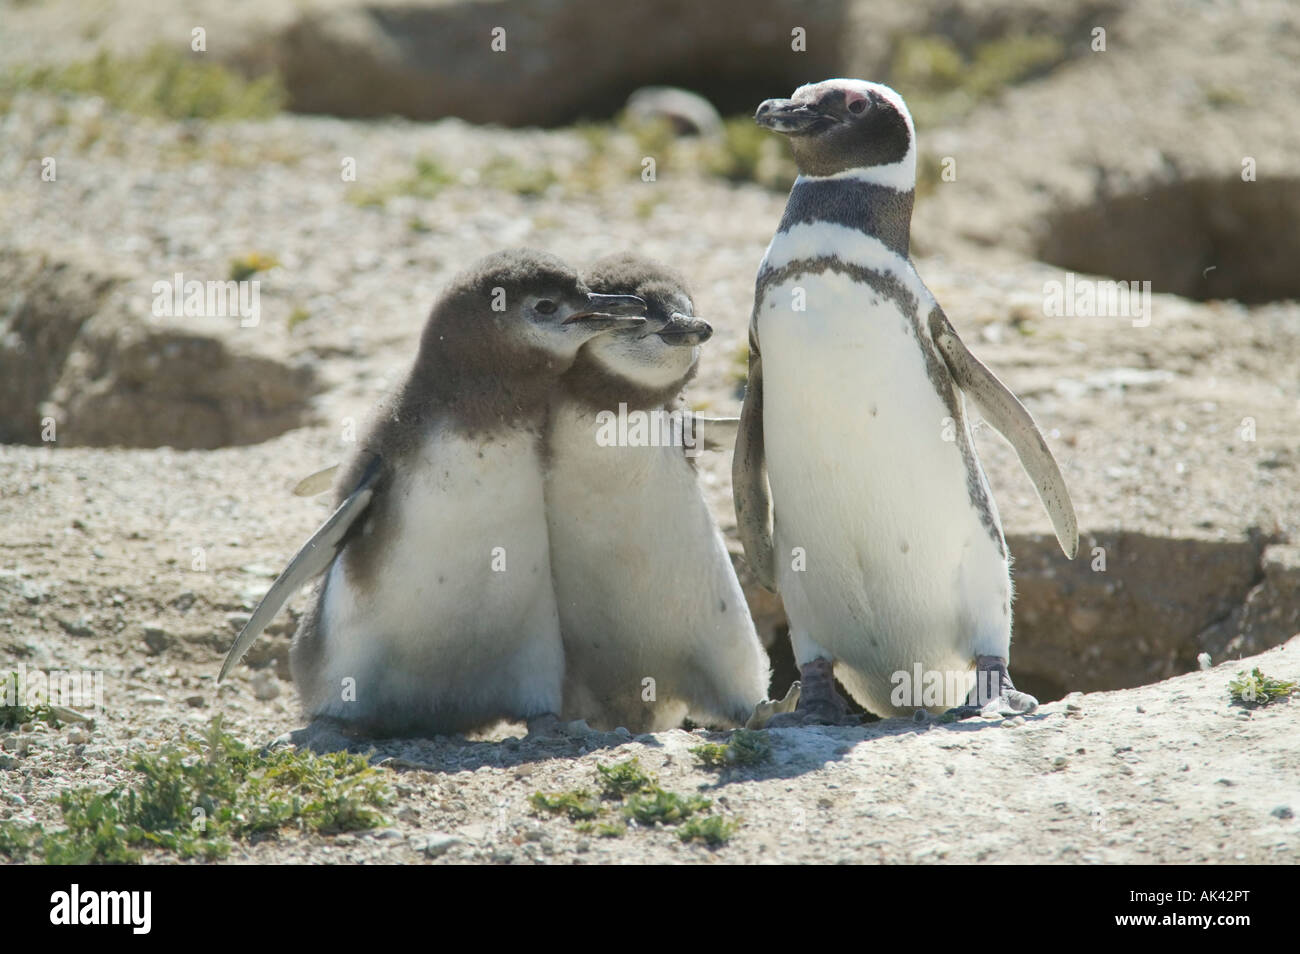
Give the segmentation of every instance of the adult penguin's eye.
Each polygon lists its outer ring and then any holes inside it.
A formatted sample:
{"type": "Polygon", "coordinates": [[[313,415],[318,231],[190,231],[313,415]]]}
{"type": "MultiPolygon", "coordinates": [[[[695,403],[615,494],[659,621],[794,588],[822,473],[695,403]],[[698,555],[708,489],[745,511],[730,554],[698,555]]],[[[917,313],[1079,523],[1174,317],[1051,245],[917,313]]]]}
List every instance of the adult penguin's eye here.
{"type": "Polygon", "coordinates": [[[864,99],[851,102],[848,107],[849,111],[855,114],[860,114],[864,112],[867,106],[867,100],[864,99]]]}
{"type": "Polygon", "coordinates": [[[550,299],[539,299],[534,306],[537,312],[548,315],[554,313],[557,307],[556,303],[550,299]]]}

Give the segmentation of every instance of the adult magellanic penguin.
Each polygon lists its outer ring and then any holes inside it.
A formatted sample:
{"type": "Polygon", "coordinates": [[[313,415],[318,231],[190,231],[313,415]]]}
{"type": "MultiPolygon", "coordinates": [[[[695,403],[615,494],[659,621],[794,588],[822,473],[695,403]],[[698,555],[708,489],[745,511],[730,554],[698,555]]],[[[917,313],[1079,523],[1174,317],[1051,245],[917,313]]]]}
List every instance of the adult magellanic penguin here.
{"type": "Polygon", "coordinates": [[[909,235],[915,183],[916,149],[913,121],[902,98],[888,86],[841,78],[800,87],[790,99],[769,99],[759,106],[755,121],[789,138],[800,173],[758,273],[750,334],[750,372],[733,469],[736,510],[746,553],[761,581],[783,594],[804,690],[797,711],[772,723],[845,720],[845,705],[833,687],[832,672],[863,707],[882,716],[961,706],[964,715],[986,706],[1012,712],[1032,709],[1037,700],[1015,690],[1008,672],[1012,622],[1009,558],[997,510],[971,438],[968,401],[1013,445],[1046,507],[1064,553],[1073,559],[1078,545],[1075,515],[1061,473],[1034,422],[1019,401],[966,348],[909,260],[909,235]]]}

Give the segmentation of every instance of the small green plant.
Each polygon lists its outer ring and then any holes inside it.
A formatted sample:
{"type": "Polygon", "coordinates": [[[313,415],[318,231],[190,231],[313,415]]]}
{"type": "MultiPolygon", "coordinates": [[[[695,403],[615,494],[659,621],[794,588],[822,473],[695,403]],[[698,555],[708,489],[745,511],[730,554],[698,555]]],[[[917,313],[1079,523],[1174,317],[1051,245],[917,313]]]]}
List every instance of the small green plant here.
{"type": "Polygon", "coordinates": [[[1289,696],[1300,688],[1300,684],[1267,676],[1256,666],[1249,675],[1240,671],[1236,678],[1230,681],[1229,686],[1230,695],[1235,702],[1252,707],[1263,706],[1289,696]]]}
{"type": "Polygon", "coordinates": [[[771,757],[771,747],[763,733],[742,729],[735,731],[727,744],[711,743],[690,749],[704,767],[716,769],[733,766],[750,766],[764,762],[771,757]]]}
{"type": "Polygon", "coordinates": [[[592,834],[602,838],[622,838],[627,832],[627,823],[621,819],[615,822],[594,822],[589,820],[576,822],[574,826],[575,831],[584,834],[592,834]]]}
{"type": "Polygon", "coordinates": [[[260,272],[267,271],[276,267],[280,264],[278,260],[271,256],[258,252],[253,252],[232,260],[230,264],[229,276],[232,281],[243,281],[260,272]]]}
{"type": "Polygon", "coordinates": [[[140,777],[137,784],[101,792],[85,787],[65,791],[59,800],[65,829],[44,834],[41,845],[46,861],[53,864],[134,863],[149,849],[162,849],[186,858],[220,858],[228,854],[234,841],[292,826],[303,831],[332,832],[376,827],[385,821],[379,809],[393,799],[385,778],[362,757],[340,752],[319,756],[310,752],[281,750],[264,755],[227,734],[217,716],[200,739],[190,739],[138,757],[132,767],[140,777]]]}
{"type": "Polygon", "coordinates": [[[547,794],[539,792],[533,794],[529,800],[535,810],[556,815],[563,814],[572,821],[583,821],[593,819],[601,813],[600,801],[588,790],[580,789],[562,793],[547,794]]]}
{"type": "Polygon", "coordinates": [[[512,158],[504,157],[496,157],[488,162],[481,174],[481,181],[486,187],[498,189],[525,197],[542,195],[559,180],[553,169],[548,166],[524,164],[512,158]]]}
{"type": "Polygon", "coordinates": [[[115,57],[104,51],[89,60],[54,66],[18,68],[0,78],[0,102],[9,99],[15,91],[26,89],[100,97],[116,109],[168,119],[238,120],[269,117],[281,111],[287,97],[280,77],[271,73],[251,80],[205,56],[191,56],[170,45],[158,44],[137,57],[115,57]]]}
{"type": "Polygon", "coordinates": [[[949,38],[937,35],[911,35],[900,37],[896,45],[890,72],[890,82],[905,95],[916,122],[922,126],[936,125],[963,116],[981,102],[994,96],[1006,87],[1044,73],[1066,59],[1067,51],[1060,39],[1052,35],[1017,33],[979,45],[966,56],[949,38]]]}
{"type": "Polygon", "coordinates": [[[0,824],[0,855],[13,861],[20,862],[25,860],[35,849],[41,834],[40,826],[20,823],[10,820],[2,820],[0,824]]]}
{"type": "Polygon", "coordinates": [[[652,826],[656,824],[675,824],[709,808],[712,802],[708,799],[697,795],[683,796],[655,787],[647,792],[632,794],[625,802],[622,809],[624,816],[642,826],[652,826]]]}
{"type": "Polygon", "coordinates": [[[356,189],[349,193],[349,201],[361,206],[383,207],[389,199],[403,195],[424,199],[432,199],[457,180],[456,174],[439,160],[431,156],[422,156],[415,160],[411,174],[396,180],[375,187],[356,189]]]}
{"type": "Polygon", "coordinates": [[[598,765],[596,768],[600,782],[603,796],[608,799],[620,799],[627,795],[648,790],[655,785],[654,777],[642,770],[638,759],[634,757],[610,766],[598,765]]]}
{"type": "Polygon", "coordinates": [[[704,146],[703,167],[712,175],[734,182],[753,182],[776,191],[789,191],[797,174],[797,169],[782,138],[755,124],[751,116],[742,116],[725,119],[721,141],[704,146]]]}
{"type": "Polygon", "coordinates": [[[293,332],[296,327],[305,322],[311,318],[311,313],[306,309],[300,306],[294,308],[287,319],[287,325],[288,331],[293,332]]]}
{"type": "Polygon", "coordinates": [[[700,841],[712,847],[725,844],[739,828],[739,822],[717,815],[691,817],[678,830],[679,837],[683,842],[700,841]]]}
{"type": "MultiPolygon", "coordinates": [[[[56,728],[60,727],[59,707],[53,707],[44,703],[30,706],[17,704],[16,694],[19,690],[17,672],[0,672],[0,700],[5,704],[0,704],[0,728],[14,728],[27,723],[42,722],[56,728]],[[16,704],[9,704],[12,696],[16,704]]],[[[67,716],[68,710],[60,710],[67,716]]]]}
{"type": "Polygon", "coordinates": [[[553,793],[536,792],[529,798],[533,808],[540,813],[568,817],[577,832],[605,838],[623,837],[631,824],[646,828],[681,825],[691,821],[698,821],[682,837],[683,841],[701,841],[712,847],[722,844],[738,829],[740,823],[706,814],[712,806],[711,800],[698,795],[681,795],[665,790],[658,785],[653,775],[642,769],[636,757],[612,765],[596,767],[596,779],[600,789],[599,795],[585,789],[553,793]],[[600,818],[608,810],[602,803],[601,799],[621,802],[618,815],[608,821],[600,818]]]}

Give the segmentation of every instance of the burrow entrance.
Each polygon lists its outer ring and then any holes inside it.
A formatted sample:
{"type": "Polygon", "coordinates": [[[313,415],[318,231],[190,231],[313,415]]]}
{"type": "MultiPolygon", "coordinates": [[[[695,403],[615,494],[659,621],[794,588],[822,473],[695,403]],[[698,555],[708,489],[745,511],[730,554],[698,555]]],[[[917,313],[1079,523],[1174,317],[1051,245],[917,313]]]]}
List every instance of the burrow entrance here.
{"type": "Polygon", "coordinates": [[[1066,209],[1049,216],[1035,253],[1041,260],[1067,269],[1129,281],[1151,281],[1153,292],[1169,293],[1196,300],[1233,299],[1249,305],[1300,297],[1300,178],[1263,178],[1249,183],[1236,176],[1221,179],[1199,178],[1107,197],[1085,205],[1066,209]]]}

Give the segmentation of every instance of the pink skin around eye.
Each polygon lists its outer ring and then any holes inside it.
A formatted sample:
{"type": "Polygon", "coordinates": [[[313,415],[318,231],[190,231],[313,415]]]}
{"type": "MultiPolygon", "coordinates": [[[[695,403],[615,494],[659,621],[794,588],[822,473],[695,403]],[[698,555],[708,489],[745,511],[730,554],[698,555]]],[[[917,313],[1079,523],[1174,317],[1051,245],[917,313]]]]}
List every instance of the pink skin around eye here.
{"type": "Polygon", "coordinates": [[[844,90],[845,102],[845,107],[856,113],[861,111],[861,107],[855,109],[854,105],[858,103],[865,103],[868,97],[862,92],[850,89],[844,90]]]}

